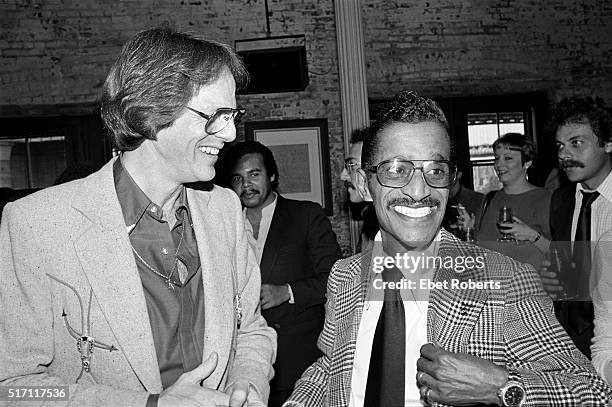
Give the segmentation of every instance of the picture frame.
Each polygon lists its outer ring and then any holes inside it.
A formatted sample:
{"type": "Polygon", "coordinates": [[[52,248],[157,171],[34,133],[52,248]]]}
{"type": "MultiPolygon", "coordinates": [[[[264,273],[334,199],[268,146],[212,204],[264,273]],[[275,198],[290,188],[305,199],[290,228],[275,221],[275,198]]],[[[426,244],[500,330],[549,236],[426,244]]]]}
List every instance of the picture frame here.
{"type": "Polygon", "coordinates": [[[271,149],[279,170],[279,185],[277,189],[280,194],[288,199],[307,200],[319,203],[323,208],[327,216],[333,215],[328,136],[328,123],[326,118],[283,120],[249,121],[245,123],[245,135],[247,140],[257,141],[271,149]]]}

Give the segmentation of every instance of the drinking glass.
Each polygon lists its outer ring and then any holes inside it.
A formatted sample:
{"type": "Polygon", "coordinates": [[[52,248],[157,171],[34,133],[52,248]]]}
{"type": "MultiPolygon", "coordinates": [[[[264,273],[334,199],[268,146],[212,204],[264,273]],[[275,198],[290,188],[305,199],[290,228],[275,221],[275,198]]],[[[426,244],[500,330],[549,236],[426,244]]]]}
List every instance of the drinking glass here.
{"type": "Polygon", "coordinates": [[[503,232],[511,227],[505,226],[501,226],[502,223],[512,223],[513,219],[512,208],[508,206],[502,206],[499,210],[497,225],[501,235],[498,241],[503,242],[510,242],[514,241],[513,237],[510,234],[503,232]]]}
{"type": "Polygon", "coordinates": [[[575,299],[578,294],[577,272],[573,266],[571,256],[569,253],[569,247],[558,245],[552,243],[549,253],[550,266],[549,271],[557,273],[557,278],[563,288],[563,292],[558,293],[556,299],[559,300],[566,300],[575,299]]]}

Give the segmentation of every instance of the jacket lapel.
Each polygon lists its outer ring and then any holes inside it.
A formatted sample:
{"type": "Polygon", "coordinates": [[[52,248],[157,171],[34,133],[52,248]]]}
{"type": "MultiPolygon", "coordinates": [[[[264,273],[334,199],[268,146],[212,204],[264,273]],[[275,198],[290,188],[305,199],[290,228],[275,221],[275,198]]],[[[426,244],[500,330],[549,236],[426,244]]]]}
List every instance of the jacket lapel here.
{"type": "MultiPolygon", "coordinates": [[[[430,294],[427,319],[427,333],[428,341],[436,340],[446,350],[456,352],[465,352],[467,344],[488,296],[488,289],[474,289],[450,288],[441,290],[432,290],[430,294]]],[[[478,258],[486,259],[484,252],[480,247],[462,242],[443,229],[438,255],[442,262],[442,266],[436,270],[434,279],[436,282],[447,281],[449,285],[455,279],[458,283],[483,282],[489,281],[486,263],[484,269],[475,267],[461,271],[450,266],[450,262],[444,259],[452,259],[454,265],[458,265],[455,259],[478,258]]]]}
{"type": "Polygon", "coordinates": [[[333,406],[347,406],[350,398],[350,393],[354,358],[358,332],[363,310],[364,300],[367,294],[371,275],[369,271],[372,254],[368,252],[355,258],[349,265],[345,272],[350,273],[350,277],[346,278],[338,284],[337,290],[335,323],[336,335],[334,339],[334,348],[332,352],[333,358],[331,362],[330,382],[335,384],[329,387],[332,394],[328,400],[333,401],[333,406]]]}
{"type": "Polygon", "coordinates": [[[99,171],[83,181],[72,202],[73,208],[83,214],[86,219],[82,228],[82,232],[73,243],[84,273],[90,284],[104,315],[118,342],[117,346],[123,353],[146,390],[152,393],[159,393],[162,389],[161,379],[144,294],[126,229],[121,208],[115,190],[112,169],[113,159],[99,171]]]}
{"type": "MultiPolygon", "coordinates": [[[[233,338],[233,331],[236,323],[235,319],[233,297],[229,299],[228,294],[237,292],[235,278],[236,274],[235,265],[233,261],[235,246],[228,247],[228,242],[235,240],[228,237],[221,209],[213,204],[210,192],[202,192],[196,193],[188,188],[188,201],[200,257],[205,300],[205,323],[203,361],[213,352],[217,352],[219,356],[219,366],[224,366],[230,355],[231,343],[226,338],[233,338]]],[[[216,369],[204,382],[208,387],[216,388],[223,379],[224,369],[216,369]]]]}

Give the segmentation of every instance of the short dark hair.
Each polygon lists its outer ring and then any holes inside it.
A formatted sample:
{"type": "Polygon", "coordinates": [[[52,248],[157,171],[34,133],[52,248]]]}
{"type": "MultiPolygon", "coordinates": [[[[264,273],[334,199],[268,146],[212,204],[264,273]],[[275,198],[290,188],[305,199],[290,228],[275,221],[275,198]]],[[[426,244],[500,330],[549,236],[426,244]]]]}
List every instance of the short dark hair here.
{"type": "Polygon", "coordinates": [[[222,171],[221,184],[226,187],[231,187],[231,175],[233,170],[239,161],[243,157],[248,154],[259,154],[262,156],[265,169],[268,177],[274,176],[272,183],[273,190],[277,188],[279,181],[279,174],[277,164],[271,150],[262,144],[256,141],[243,141],[232,145],[223,156],[222,171]]]}
{"type": "Polygon", "coordinates": [[[227,45],[214,41],[201,39],[189,34],[178,32],[168,27],[161,27],[140,32],[125,44],[111,68],[104,84],[104,89],[101,101],[101,113],[106,127],[110,130],[114,145],[121,151],[134,150],[147,139],[155,140],[159,131],[170,126],[201,86],[214,82],[226,68],[232,74],[238,87],[244,86],[248,80],[248,74],[244,65],[238,55],[227,45]]]}
{"type": "Polygon", "coordinates": [[[521,155],[521,165],[525,163],[525,162],[534,161],[536,157],[536,153],[535,146],[531,140],[524,135],[519,133],[507,133],[495,140],[491,147],[495,150],[498,146],[502,145],[510,147],[517,149],[520,149],[521,155]]]}
{"type": "Polygon", "coordinates": [[[369,125],[365,127],[359,128],[352,131],[350,138],[350,144],[355,144],[360,142],[364,142],[364,141],[368,136],[370,129],[369,125]]]}
{"type": "Polygon", "coordinates": [[[414,124],[425,122],[433,122],[439,124],[447,133],[451,142],[451,154],[453,150],[453,141],[450,137],[448,122],[443,112],[434,100],[420,96],[417,92],[411,91],[402,91],[393,98],[389,103],[385,104],[377,119],[371,127],[368,136],[364,141],[361,160],[363,169],[377,164],[372,161],[377,153],[379,142],[379,137],[382,131],[391,124],[398,122],[414,124]]]}
{"type": "Polygon", "coordinates": [[[611,134],[612,122],[611,116],[604,105],[602,98],[580,97],[569,97],[563,99],[553,107],[549,116],[548,130],[554,136],[557,131],[561,126],[569,124],[585,124],[590,126],[593,132],[597,137],[601,146],[608,142],[612,141],[612,132],[611,134]]]}

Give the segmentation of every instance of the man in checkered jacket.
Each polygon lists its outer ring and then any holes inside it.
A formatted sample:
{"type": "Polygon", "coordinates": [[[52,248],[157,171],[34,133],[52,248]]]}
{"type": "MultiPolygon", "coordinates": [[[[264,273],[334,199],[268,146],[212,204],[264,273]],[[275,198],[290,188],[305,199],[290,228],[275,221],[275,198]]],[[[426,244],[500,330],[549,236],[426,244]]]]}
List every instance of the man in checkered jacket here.
{"type": "Polygon", "coordinates": [[[324,355],[303,374],[286,406],[347,406],[354,407],[488,404],[512,407],[556,405],[560,406],[605,405],[612,397],[612,390],[594,371],[589,361],[575,347],[555,318],[550,298],[546,295],[534,269],[502,255],[459,240],[440,227],[450,188],[455,181],[457,166],[450,160],[452,143],[444,115],[435,103],[412,92],[402,92],[383,110],[363,148],[361,170],[372,199],[381,228],[372,250],[337,262],[332,269],[327,288],[326,321],[318,343],[324,355]]]}

